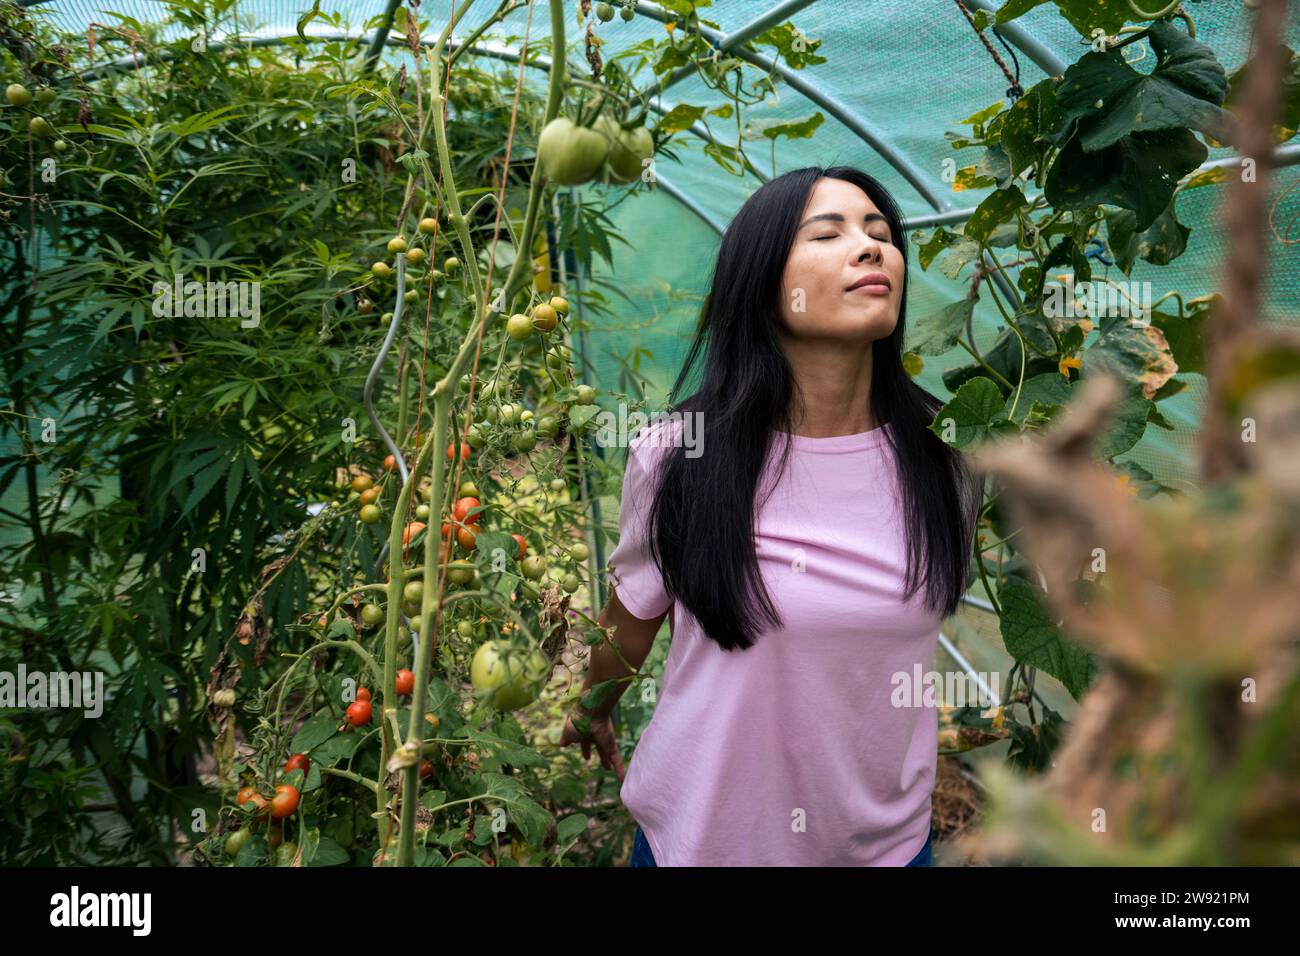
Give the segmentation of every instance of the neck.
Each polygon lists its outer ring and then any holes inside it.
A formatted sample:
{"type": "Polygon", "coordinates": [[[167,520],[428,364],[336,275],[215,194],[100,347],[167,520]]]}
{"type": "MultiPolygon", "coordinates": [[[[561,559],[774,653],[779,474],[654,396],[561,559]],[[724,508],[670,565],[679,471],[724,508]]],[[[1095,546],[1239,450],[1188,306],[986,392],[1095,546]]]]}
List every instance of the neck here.
{"type": "Polygon", "coordinates": [[[816,342],[787,340],[785,351],[795,376],[796,396],[791,412],[791,433],[808,437],[833,437],[862,433],[878,427],[870,406],[872,370],[872,343],[816,342]]]}

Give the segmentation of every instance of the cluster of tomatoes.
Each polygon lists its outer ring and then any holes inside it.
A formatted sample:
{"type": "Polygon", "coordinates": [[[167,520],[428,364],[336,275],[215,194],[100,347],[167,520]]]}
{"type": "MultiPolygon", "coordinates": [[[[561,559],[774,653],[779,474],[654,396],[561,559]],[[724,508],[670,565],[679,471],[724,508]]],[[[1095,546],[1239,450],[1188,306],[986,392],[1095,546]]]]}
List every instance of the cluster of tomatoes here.
{"type": "MultiPolygon", "coordinates": [[[[237,804],[249,813],[247,824],[227,836],[223,845],[226,854],[232,861],[252,836],[253,828],[250,824],[272,821],[269,831],[269,841],[278,865],[290,865],[297,855],[297,844],[291,841],[285,843],[282,822],[293,815],[298,810],[301,800],[300,788],[290,783],[282,783],[274,787],[274,795],[269,799],[255,786],[245,786],[237,793],[237,804]]],[[[311,765],[310,758],[304,753],[290,755],[283,768],[285,776],[297,771],[305,776],[311,765]]]]}
{"type": "MultiPolygon", "coordinates": [[[[56,91],[49,87],[42,87],[37,90],[35,96],[23,85],[18,82],[6,86],[5,97],[9,105],[17,109],[24,110],[29,109],[34,100],[39,107],[47,109],[54,106],[58,97],[56,91]]],[[[29,133],[34,137],[43,139],[56,135],[55,127],[41,114],[34,111],[27,123],[29,133]]],[[[62,152],[68,148],[68,142],[60,137],[53,144],[55,151],[62,152]]]]}

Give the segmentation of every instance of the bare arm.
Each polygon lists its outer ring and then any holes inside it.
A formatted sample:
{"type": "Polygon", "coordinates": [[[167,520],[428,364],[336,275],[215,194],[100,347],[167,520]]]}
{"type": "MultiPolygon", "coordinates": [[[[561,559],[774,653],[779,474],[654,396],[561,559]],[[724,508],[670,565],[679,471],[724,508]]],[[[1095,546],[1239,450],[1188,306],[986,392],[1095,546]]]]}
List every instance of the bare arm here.
{"type": "MultiPolygon", "coordinates": [[[[605,641],[592,648],[582,689],[583,693],[604,681],[624,678],[639,671],[649,653],[667,611],[651,619],[645,620],[633,616],[619,600],[616,591],[611,590],[610,600],[597,618],[601,626],[612,630],[612,642],[617,645],[618,652],[605,641]]],[[[613,708],[631,681],[626,681],[616,685],[599,706],[587,713],[578,703],[566,718],[559,743],[561,747],[580,742],[584,760],[590,757],[591,745],[595,743],[603,768],[614,770],[620,783],[625,777],[625,769],[610,715],[613,708]],[[584,717],[590,722],[590,733],[579,733],[573,719],[584,717]]]]}
{"type": "MultiPolygon", "coordinates": [[[[637,618],[620,602],[616,590],[612,589],[608,602],[598,617],[598,622],[607,629],[613,629],[612,640],[625,660],[635,670],[629,670],[619,658],[619,654],[604,641],[592,649],[582,689],[584,693],[592,687],[608,680],[616,680],[639,671],[651,649],[655,638],[668,611],[649,619],[637,618]]],[[[618,684],[599,706],[589,712],[593,718],[606,718],[631,682],[625,681],[618,684]]]]}

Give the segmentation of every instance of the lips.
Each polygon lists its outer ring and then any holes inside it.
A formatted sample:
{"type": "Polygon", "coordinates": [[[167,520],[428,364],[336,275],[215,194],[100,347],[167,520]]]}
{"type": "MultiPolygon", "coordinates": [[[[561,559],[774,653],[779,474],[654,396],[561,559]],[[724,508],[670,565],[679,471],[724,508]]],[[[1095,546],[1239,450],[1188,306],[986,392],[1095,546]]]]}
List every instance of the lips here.
{"type": "Polygon", "coordinates": [[[863,276],[845,290],[850,291],[865,286],[883,286],[887,289],[892,290],[892,283],[888,276],[883,273],[877,272],[873,272],[863,276]]]}

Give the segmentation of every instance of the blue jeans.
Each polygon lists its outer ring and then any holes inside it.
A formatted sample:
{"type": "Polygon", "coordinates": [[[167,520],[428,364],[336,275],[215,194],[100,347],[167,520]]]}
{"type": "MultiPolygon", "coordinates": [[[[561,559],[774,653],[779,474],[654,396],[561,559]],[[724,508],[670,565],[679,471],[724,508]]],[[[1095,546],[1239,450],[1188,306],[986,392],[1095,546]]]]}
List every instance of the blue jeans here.
{"type": "MultiPolygon", "coordinates": [[[[634,839],[634,843],[629,864],[630,867],[657,867],[650,846],[640,826],[638,824],[634,839]]],[[[925,844],[913,859],[905,867],[933,867],[932,854],[933,830],[932,828],[925,844]]]]}

